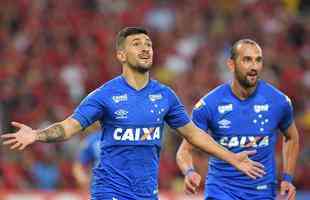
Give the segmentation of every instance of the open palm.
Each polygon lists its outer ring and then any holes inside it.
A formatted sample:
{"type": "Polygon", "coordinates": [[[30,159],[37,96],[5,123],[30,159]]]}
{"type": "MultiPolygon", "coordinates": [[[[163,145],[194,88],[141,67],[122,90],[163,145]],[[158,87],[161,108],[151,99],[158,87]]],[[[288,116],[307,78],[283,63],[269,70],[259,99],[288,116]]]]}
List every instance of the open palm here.
{"type": "Polygon", "coordinates": [[[1,135],[1,138],[4,139],[3,145],[9,145],[11,146],[10,149],[14,149],[23,150],[24,148],[30,144],[31,144],[36,141],[36,131],[34,130],[30,127],[20,123],[16,122],[12,122],[12,125],[20,129],[18,131],[14,133],[10,133],[1,135]]]}
{"type": "Polygon", "coordinates": [[[249,159],[249,156],[254,154],[257,152],[255,151],[244,151],[237,154],[236,153],[238,162],[239,161],[235,166],[237,169],[245,173],[245,174],[253,179],[255,179],[258,177],[262,177],[264,174],[265,176],[264,166],[258,162],[252,161],[253,160],[249,159]]]}

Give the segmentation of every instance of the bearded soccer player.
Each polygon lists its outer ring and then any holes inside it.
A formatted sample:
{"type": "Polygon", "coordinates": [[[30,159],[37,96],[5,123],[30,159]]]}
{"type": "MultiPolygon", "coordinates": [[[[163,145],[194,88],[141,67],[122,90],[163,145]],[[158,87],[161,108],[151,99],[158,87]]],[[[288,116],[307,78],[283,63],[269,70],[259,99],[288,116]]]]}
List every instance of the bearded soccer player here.
{"type": "MultiPolygon", "coordinates": [[[[231,56],[228,60],[227,64],[234,77],[231,83],[223,84],[213,90],[199,101],[193,110],[192,117],[194,123],[200,128],[209,134],[220,144],[224,147],[235,153],[246,150],[256,150],[257,153],[250,158],[265,165],[266,175],[253,180],[245,176],[228,163],[212,156],[209,159],[208,174],[206,178],[205,189],[205,200],[226,200],[255,199],[260,200],[275,199],[276,195],[276,173],[275,148],[279,130],[284,134],[283,147],[283,178],[280,186],[281,194],[286,196],[290,200],[295,199],[295,188],[292,183],[293,175],[298,155],[299,148],[298,133],[293,118],[293,109],[290,99],[284,94],[265,81],[259,79],[263,65],[262,49],[255,41],[248,39],[244,39],[236,42],[231,49],[231,56]]],[[[195,172],[192,159],[193,151],[193,146],[183,140],[177,154],[177,161],[179,166],[185,175],[185,188],[187,192],[194,193],[199,185],[201,178],[199,174],[195,172]]]]}
{"type": "Polygon", "coordinates": [[[152,65],[153,55],[152,43],[147,31],[143,28],[129,27],[120,31],[117,37],[116,46],[116,55],[122,66],[122,74],[109,81],[88,95],[75,110],[73,114],[63,121],[54,124],[42,130],[35,130],[23,124],[13,122],[12,124],[20,129],[15,133],[0,136],[6,139],[5,144],[10,145],[12,149],[24,149],[27,145],[37,142],[57,142],[65,140],[99,120],[102,128],[100,161],[93,170],[93,174],[91,186],[91,200],[137,200],[144,199],[151,200],[158,199],[158,182],[157,184],[159,159],[164,122],[173,128],[191,144],[231,164],[244,173],[253,178],[260,177],[265,173],[261,164],[248,159],[248,155],[253,155],[254,151],[247,151],[237,154],[232,153],[216,143],[211,137],[205,134],[191,122],[183,106],[178,98],[170,88],[156,81],[149,78],[149,71],[152,65]]]}

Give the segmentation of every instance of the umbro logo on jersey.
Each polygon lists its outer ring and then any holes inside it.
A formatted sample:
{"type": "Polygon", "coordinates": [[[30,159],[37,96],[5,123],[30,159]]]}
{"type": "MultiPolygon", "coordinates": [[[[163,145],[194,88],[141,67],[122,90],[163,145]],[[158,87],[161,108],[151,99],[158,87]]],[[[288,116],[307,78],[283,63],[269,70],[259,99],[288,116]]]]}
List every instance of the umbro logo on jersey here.
{"type": "Polygon", "coordinates": [[[225,104],[227,105],[222,105],[218,106],[218,112],[222,114],[224,114],[226,112],[232,111],[233,109],[233,104],[225,104]]]}
{"type": "Polygon", "coordinates": [[[116,103],[118,103],[122,101],[127,101],[128,99],[128,98],[127,94],[123,94],[123,95],[116,96],[112,96],[113,101],[116,103]]]}
{"type": "Polygon", "coordinates": [[[150,94],[149,97],[150,101],[154,102],[155,101],[159,100],[163,98],[162,95],[163,94],[150,94]]]}
{"type": "Polygon", "coordinates": [[[265,104],[261,105],[254,105],[254,110],[256,113],[265,112],[269,110],[269,105],[268,104],[265,104]]]}
{"type": "Polygon", "coordinates": [[[219,128],[224,128],[222,129],[226,128],[224,129],[230,128],[231,122],[231,121],[224,119],[218,122],[219,126],[219,128]]]}
{"type": "Polygon", "coordinates": [[[128,111],[127,111],[123,109],[120,109],[114,112],[115,116],[116,114],[115,119],[126,119],[127,117],[128,111]]]}

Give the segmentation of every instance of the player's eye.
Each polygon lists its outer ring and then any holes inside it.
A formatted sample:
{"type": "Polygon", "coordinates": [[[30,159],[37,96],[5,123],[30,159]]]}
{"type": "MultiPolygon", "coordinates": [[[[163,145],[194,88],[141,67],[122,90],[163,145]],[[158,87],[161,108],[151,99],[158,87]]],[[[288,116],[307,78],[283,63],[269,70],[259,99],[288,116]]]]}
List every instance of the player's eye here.
{"type": "Polygon", "coordinates": [[[256,60],[257,63],[262,63],[263,61],[262,57],[258,57],[256,60]]]}
{"type": "Polygon", "coordinates": [[[139,42],[135,42],[134,41],[133,46],[139,46],[139,42]]]}
{"type": "Polygon", "coordinates": [[[252,61],[251,57],[247,56],[246,55],[243,59],[244,62],[251,62],[252,61]]]}

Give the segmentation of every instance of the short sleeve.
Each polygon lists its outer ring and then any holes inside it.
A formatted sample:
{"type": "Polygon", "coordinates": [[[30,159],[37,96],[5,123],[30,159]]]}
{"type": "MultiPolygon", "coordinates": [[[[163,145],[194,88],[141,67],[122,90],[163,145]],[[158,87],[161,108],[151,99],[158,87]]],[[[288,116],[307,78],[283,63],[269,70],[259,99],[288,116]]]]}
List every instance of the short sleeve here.
{"type": "Polygon", "coordinates": [[[291,125],[294,120],[293,112],[293,108],[291,100],[286,95],[286,99],[283,106],[283,113],[281,119],[279,123],[279,127],[282,132],[286,131],[289,126],[291,125]]]}
{"type": "Polygon", "coordinates": [[[103,97],[99,88],[88,95],[80,104],[75,110],[72,116],[74,119],[78,120],[83,128],[85,128],[92,124],[99,119],[103,117],[104,110],[104,106],[103,101],[102,102],[103,97]]]}
{"type": "Polygon", "coordinates": [[[165,117],[165,120],[170,127],[175,128],[173,129],[179,128],[184,126],[190,122],[190,119],[186,111],[184,106],[174,92],[169,87],[168,89],[168,94],[169,106],[170,104],[169,109],[165,117]]]}
{"type": "Polygon", "coordinates": [[[210,113],[203,99],[202,99],[198,101],[194,107],[193,111],[192,112],[192,119],[195,125],[206,132],[207,132],[209,128],[208,126],[208,122],[210,118],[210,113]]]}

